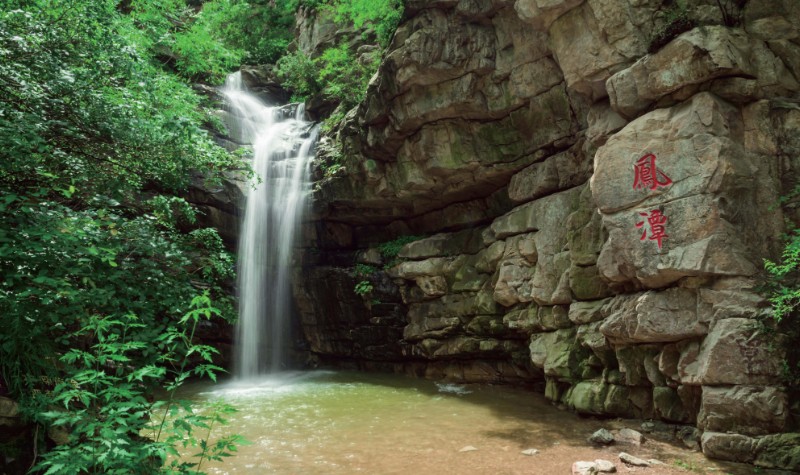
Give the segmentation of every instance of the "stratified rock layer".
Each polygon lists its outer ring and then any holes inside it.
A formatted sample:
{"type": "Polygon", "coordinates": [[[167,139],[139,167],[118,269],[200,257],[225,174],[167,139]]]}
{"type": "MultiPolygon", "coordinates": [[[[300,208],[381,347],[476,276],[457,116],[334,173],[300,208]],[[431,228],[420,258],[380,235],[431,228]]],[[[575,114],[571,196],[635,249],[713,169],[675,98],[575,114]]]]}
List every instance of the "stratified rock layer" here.
{"type": "Polygon", "coordinates": [[[798,183],[800,112],[800,4],[792,0],[749,1],[744,9],[721,10],[717,2],[687,2],[688,31],[678,32],[674,3],[657,0],[441,0],[434,2],[412,1],[364,101],[322,148],[339,159],[345,171],[316,183],[313,218],[307,225],[294,288],[309,349],[325,362],[402,371],[422,377],[467,382],[508,382],[537,384],[552,401],[586,414],[660,419],[696,427],[706,455],[774,467],[800,469],[790,397],[781,385],[782,345],[758,323],[770,307],[757,291],[763,259],[779,255],[786,219],[798,219],[774,204],[798,183]],[[410,235],[425,237],[403,247],[395,259],[382,244],[410,235]]]}

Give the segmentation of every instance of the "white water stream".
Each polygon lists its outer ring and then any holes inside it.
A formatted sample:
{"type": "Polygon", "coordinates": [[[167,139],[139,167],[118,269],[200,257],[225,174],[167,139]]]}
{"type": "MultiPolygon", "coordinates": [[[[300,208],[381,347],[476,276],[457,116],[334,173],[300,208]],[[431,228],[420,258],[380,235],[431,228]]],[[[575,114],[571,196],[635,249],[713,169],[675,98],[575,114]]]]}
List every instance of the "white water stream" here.
{"type": "Polygon", "coordinates": [[[285,367],[291,312],[291,257],[299,224],[306,207],[305,201],[309,191],[309,170],[318,128],[305,120],[303,105],[276,107],[268,106],[246,90],[239,72],[229,76],[223,91],[231,108],[233,134],[253,147],[253,169],[261,180],[248,193],[243,224],[239,241],[238,264],[239,317],[235,346],[235,375],[241,379],[248,379],[264,373],[279,371],[285,367]]]}

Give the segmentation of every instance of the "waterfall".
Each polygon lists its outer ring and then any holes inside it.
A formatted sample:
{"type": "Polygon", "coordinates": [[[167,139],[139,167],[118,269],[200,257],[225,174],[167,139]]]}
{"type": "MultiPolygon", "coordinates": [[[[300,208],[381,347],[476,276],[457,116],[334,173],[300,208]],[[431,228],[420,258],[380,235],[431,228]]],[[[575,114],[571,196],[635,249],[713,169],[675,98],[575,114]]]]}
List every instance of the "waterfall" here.
{"type": "Polygon", "coordinates": [[[258,178],[254,188],[248,188],[244,219],[239,240],[238,267],[239,320],[237,325],[235,347],[235,376],[244,379],[284,369],[289,338],[289,325],[291,314],[291,259],[297,230],[305,208],[305,200],[309,192],[309,169],[317,134],[317,126],[303,120],[304,108],[298,104],[280,107],[267,106],[246,90],[240,75],[237,71],[229,77],[223,89],[231,108],[230,134],[243,143],[251,144],[253,148],[253,168],[258,178]]]}

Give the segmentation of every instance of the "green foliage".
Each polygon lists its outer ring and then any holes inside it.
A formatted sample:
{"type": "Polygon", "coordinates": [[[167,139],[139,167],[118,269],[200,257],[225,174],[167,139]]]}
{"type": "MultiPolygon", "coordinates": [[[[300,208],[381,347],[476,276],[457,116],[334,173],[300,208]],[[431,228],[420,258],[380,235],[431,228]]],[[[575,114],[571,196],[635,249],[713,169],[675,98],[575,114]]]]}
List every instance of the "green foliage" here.
{"type": "Polygon", "coordinates": [[[409,235],[401,236],[393,240],[378,245],[378,249],[385,263],[383,268],[388,270],[388,269],[398,264],[401,260],[398,256],[403,247],[407,244],[423,238],[423,236],[409,235]]]}
{"type": "Polygon", "coordinates": [[[371,265],[359,263],[355,265],[354,272],[357,277],[368,277],[377,272],[378,270],[377,268],[371,265]]]}
{"type": "Polygon", "coordinates": [[[296,52],[287,54],[278,60],[275,71],[285,86],[293,92],[292,101],[303,101],[312,96],[319,94],[322,89],[318,78],[319,72],[318,64],[309,57],[301,52],[297,51],[296,52]]]}
{"type": "Polygon", "coordinates": [[[334,13],[334,17],[337,23],[351,23],[355,28],[360,29],[367,25],[371,26],[375,33],[379,43],[383,48],[387,47],[403,15],[403,4],[401,0],[332,0],[328,6],[334,13]]]}
{"type": "Polygon", "coordinates": [[[370,71],[358,62],[350,51],[348,45],[338,45],[338,46],[326,49],[317,61],[319,67],[318,76],[318,82],[323,85],[322,91],[325,96],[345,101],[352,97],[356,103],[363,99],[370,71]]]}
{"type": "Polygon", "coordinates": [[[306,100],[313,96],[320,95],[327,100],[341,103],[344,110],[348,110],[363,100],[365,96],[367,86],[372,75],[379,65],[379,58],[376,54],[368,64],[363,64],[356,59],[346,43],[337,46],[326,49],[319,58],[313,59],[299,51],[285,55],[278,61],[276,72],[283,82],[293,93],[293,100],[306,100]]]}
{"type": "Polygon", "coordinates": [[[197,15],[196,24],[198,31],[210,32],[240,54],[243,61],[252,64],[274,63],[285,53],[289,44],[293,39],[295,12],[298,6],[298,0],[253,0],[249,1],[239,0],[211,0],[203,5],[202,11],[197,15]]]}
{"type": "Polygon", "coordinates": [[[798,306],[800,306],[800,230],[796,229],[786,238],[786,243],[779,262],[768,260],[764,261],[768,276],[767,291],[772,308],[772,322],[764,327],[768,334],[783,334],[786,339],[786,359],[784,363],[784,383],[793,390],[800,390],[800,348],[797,344],[800,340],[800,332],[798,316],[798,306]]]}
{"type": "Polygon", "coordinates": [[[800,266],[800,230],[795,230],[788,238],[779,262],[774,262],[770,260],[765,260],[765,268],[771,279],[771,291],[770,300],[773,310],[772,315],[776,322],[780,322],[786,318],[791,316],[800,304],[800,287],[798,281],[800,266]]]}
{"type": "Polygon", "coordinates": [[[205,20],[206,16],[201,16],[188,6],[186,0],[131,0],[129,17],[138,28],[134,30],[130,29],[124,33],[134,37],[137,44],[157,55],[164,61],[172,62],[178,72],[189,79],[218,81],[222,79],[227,72],[239,65],[244,54],[242,50],[230,46],[215,29],[216,25],[205,20]]]}
{"type": "MultiPolygon", "coordinates": [[[[193,13],[182,0],[132,1],[127,13],[113,0],[8,0],[0,14],[0,291],[0,309],[4,327],[0,335],[0,385],[24,406],[27,418],[48,428],[62,428],[70,437],[68,444],[41,455],[39,468],[46,473],[128,473],[191,472],[200,466],[161,467],[177,438],[149,438],[139,433],[155,406],[149,401],[154,388],[168,382],[180,383],[190,375],[213,376],[212,350],[193,344],[191,332],[206,315],[234,319],[233,305],[224,289],[233,272],[233,262],[214,230],[202,229],[184,233],[195,224],[195,210],[176,194],[184,190],[193,171],[200,170],[213,178],[242,163],[214,144],[204,129],[201,99],[179,78],[163,70],[154,55],[160,46],[174,46],[176,34],[184,32],[193,13]],[[207,289],[208,294],[197,299],[198,288],[207,289]],[[219,310],[212,309],[209,298],[215,301],[219,310]]],[[[202,458],[221,456],[229,447],[208,446],[202,458]]],[[[181,426],[213,425],[210,420],[192,419],[181,426]]]]}
{"type": "Polygon", "coordinates": [[[367,295],[373,291],[373,285],[368,281],[364,280],[359,282],[355,285],[354,292],[359,295],[363,296],[367,295]]]}
{"type": "Polygon", "coordinates": [[[52,391],[37,398],[37,403],[44,409],[34,412],[34,420],[66,435],[67,441],[45,454],[36,469],[49,473],[160,474],[162,465],[170,458],[167,471],[171,473],[197,473],[204,460],[231,455],[236,449],[237,437],[225,437],[211,445],[209,440],[214,424],[225,422],[221,415],[234,410],[229,406],[219,404],[209,416],[194,413],[189,402],[174,400],[175,390],[192,375],[204,375],[214,379],[219,368],[211,364],[214,349],[207,346],[192,344],[193,337],[199,323],[220,312],[211,305],[207,293],[193,298],[189,311],[176,325],[170,326],[150,340],[144,340],[146,325],[133,314],[116,317],[93,315],[72,337],[93,342],[86,349],[72,348],[59,358],[64,367],[72,369],[52,391]],[[179,445],[202,448],[195,462],[180,458],[175,446],[179,445]],[[169,389],[169,399],[150,403],[152,389],[165,383],[169,389]],[[186,363],[196,354],[202,362],[189,371],[186,363]],[[159,352],[147,351],[153,346],[160,348],[159,352]],[[142,435],[152,433],[149,438],[142,435]]]}
{"type": "MultiPolygon", "coordinates": [[[[311,58],[301,51],[297,51],[284,55],[278,60],[276,72],[285,85],[293,92],[294,100],[303,101],[315,96],[320,96],[326,100],[341,105],[326,123],[327,128],[343,119],[346,112],[364,99],[368,83],[380,64],[380,50],[373,54],[356,57],[347,39],[342,39],[340,43],[328,48],[317,58],[311,58]]],[[[373,34],[382,48],[386,48],[402,17],[404,4],[398,0],[330,0],[328,1],[306,1],[301,4],[315,8],[322,14],[330,15],[338,26],[352,26],[358,29],[363,29],[365,38],[373,34]]]]}
{"type": "MultiPolygon", "coordinates": [[[[332,177],[336,175],[341,171],[345,169],[343,152],[341,142],[337,140],[333,140],[328,137],[322,137],[317,143],[317,159],[314,164],[317,169],[322,171],[324,178],[332,177]]],[[[318,187],[320,182],[315,183],[318,187]]]]}
{"type": "Polygon", "coordinates": [[[376,273],[379,270],[373,266],[359,263],[354,266],[354,276],[358,278],[365,279],[360,281],[355,285],[354,290],[355,293],[363,297],[369,294],[373,291],[373,284],[367,279],[376,273]]]}
{"type": "Polygon", "coordinates": [[[385,260],[391,260],[396,259],[402,249],[405,245],[423,238],[423,236],[409,235],[401,236],[394,240],[383,243],[378,246],[378,249],[385,260]]]}

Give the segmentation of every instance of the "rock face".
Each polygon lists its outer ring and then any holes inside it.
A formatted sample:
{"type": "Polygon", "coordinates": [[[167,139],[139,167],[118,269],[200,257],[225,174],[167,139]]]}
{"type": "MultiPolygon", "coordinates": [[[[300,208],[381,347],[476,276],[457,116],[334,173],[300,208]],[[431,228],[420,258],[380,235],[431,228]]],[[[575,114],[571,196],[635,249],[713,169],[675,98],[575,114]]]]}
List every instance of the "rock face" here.
{"type": "MultiPolygon", "coordinates": [[[[538,385],[552,401],[584,414],[661,419],[703,431],[700,441],[706,455],[800,470],[800,457],[792,447],[792,404],[781,384],[782,347],[757,323],[769,306],[757,292],[763,259],[778,256],[786,219],[797,219],[796,212],[784,212],[774,204],[797,183],[800,115],[800,8],[794,0],[749,1],[741,12],[731,3],[724,12],[714,1],[687,2],[688,31],[665,38],[676,27],[676,3],[659,0],[441,0],[434,2],[412,1],[364,101],[329,139],[345,172],[316,184],[313,217],[306,227],[295,294],[307,343],[322,362],[395,370],[427,378],[467,382],[515,382],[538,385]],[[414,235],[418,240],[404,246],[393,240],[414,235]]],[[[311,43],[327,35],[322,30],[305,35],[311,43]]]]}

